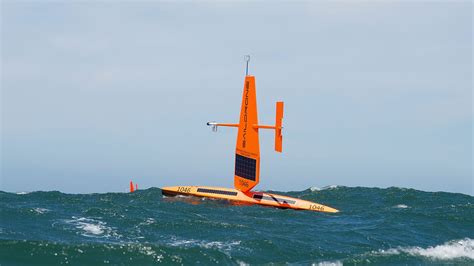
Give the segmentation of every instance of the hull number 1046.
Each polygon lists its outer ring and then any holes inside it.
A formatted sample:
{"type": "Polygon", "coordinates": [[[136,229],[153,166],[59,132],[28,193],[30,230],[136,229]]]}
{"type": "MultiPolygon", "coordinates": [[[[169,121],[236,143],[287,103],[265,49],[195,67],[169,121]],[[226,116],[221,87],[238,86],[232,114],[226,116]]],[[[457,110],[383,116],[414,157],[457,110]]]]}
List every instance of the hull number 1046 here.
{"type": "Polygon", "coordinates": [[[189,187],[178,187],[178,192],[189,193],[191,192],[191,188],[189,187]]]}
{"type": "Polygon", "coordinates": [[[311,204],[309,207],[310,210],[323,211],[324,211],[324,207],[320,205],[315,204],[311,204]]]}

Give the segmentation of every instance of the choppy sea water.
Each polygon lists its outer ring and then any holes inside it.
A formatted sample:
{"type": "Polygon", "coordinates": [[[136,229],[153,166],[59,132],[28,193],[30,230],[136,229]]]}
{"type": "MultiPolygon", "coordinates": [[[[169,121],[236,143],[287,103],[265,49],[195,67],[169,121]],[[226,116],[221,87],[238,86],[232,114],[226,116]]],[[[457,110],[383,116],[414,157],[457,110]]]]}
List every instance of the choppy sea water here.
{"type": "Polygon", "coordinates": [[[325,204],[340,209],[340,213],[328,214],[305,211],[285,210],[259,206],[236,206],[225,202],[191,197],[166,198],[161,195],[160,189],[152,188],[131,193],[79,194],[66,194],[55,191],[49,192],[13,193],[0,192],[0,265],[104,264],[123,265],[147,265],[159,263],[178,264],[263,264],[267,263],[286,264],[342,265],[363,264],[441,264],[474,265],[474,197],[462,194],[439,192],[425,192],[411,189],[393,188],[384,189],[374,188],[332,186],[321,189],[315,188],[294,192],[273,192],[325,204]]]}

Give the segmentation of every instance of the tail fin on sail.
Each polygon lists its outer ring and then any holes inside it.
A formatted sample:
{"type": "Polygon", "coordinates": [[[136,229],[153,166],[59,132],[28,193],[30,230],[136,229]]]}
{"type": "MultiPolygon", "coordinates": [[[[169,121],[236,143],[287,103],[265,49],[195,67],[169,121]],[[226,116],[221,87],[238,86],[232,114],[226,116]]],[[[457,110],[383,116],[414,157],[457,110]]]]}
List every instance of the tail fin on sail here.
{"type": "Polygon", "coordinates": [[[238,132],[235,155],[235,161],[234,184],[235,188],[241,191],[245,192],[249,191],[259,183],[260,165],[259,132],[259,128],[268,129],[275,129],[275,151],[282,152],[282,129],[283,107],[283,102],[276,102],[276,120],[275,125],[259,125],[258,120],[256,94],[255,76],[248,75],[248,62],[250,59],[247,55],[247,67],[244,85],[239,123],[235,124],[211,122],[206,123],[208,126],[212,126],[213,131],[217,131],[218,126],[234,127],[238,127],[238,132]]]}
{"type": "Polygon", "coordinates": [[[276,105],[276,113],[275,132],[275,151],[280,152],[282,152],[282,121],[283,117],[284,103],[282,102],[277,102],[276,105]]]}

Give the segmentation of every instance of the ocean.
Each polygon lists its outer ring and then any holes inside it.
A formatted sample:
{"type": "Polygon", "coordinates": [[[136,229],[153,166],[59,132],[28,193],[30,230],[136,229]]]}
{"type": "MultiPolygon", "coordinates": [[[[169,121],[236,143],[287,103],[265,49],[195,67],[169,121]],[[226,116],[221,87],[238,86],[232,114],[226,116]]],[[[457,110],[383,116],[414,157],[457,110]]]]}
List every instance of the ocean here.
{"type": "Polygon", "coordinates": [[[321,189],[317,188],[289,192],[270,191],[276,193],[321,203],[339,209],[341,213],[331,214],[256,206],[239,206],[223,201],[189,197],[163,198],[160,188],[152,188],[131,193],[67,194],[56,191],[46,192],[14,193],[0,192],[0,265],[52,265],[59,264],[86,265],[110,264],[114,265],[191,264],[229,264],[234,265],[263,264],[328,265],[398,265],[402,264],[417,265],[431,264],[474,265],[474,197],[458,193],[430,192],[393,187],[384,189],[378,188],[332,186],[321,189]]]}

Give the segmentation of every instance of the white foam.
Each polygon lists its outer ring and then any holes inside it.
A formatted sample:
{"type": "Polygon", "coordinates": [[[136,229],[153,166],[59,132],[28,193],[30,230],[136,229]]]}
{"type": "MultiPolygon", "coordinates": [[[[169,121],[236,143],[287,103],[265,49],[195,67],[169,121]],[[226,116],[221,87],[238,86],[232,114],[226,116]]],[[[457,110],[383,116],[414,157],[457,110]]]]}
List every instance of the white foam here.
{"type": "Polygon", "coordinates": [[[25,195],[31,193],[29,192],[18,192],[15,194],[20,195],[25,195]]]}
{"type": "Polygon", "coordinates": [[[235,246],[236,246],[240,245],[241,241],[232,241],[228,242],[212,241],[208,242],[204,241],[200,241],[192,239],[188,240],[176,240],[176,239],[170,243],[169,244],[169,245],[174,246],[179,246],[190,247],[197,246],[202,247],[208,249],[217,249],[221,251],[229,251],[235,246]]]}
{"type": "Polygon", "coordinates": [[[338,188],[340,186],[336,185],[328,185],[330,186],[326,186],[321,189],[321,190],[334,189],[338,188]]]}
{"type": "MultiPolygon", "coordinates": [[[[119,246],[120,249],[125,249],[130,252],[136,253],[137,252],[142,254],[143,255],[148,256],[155,260],[156,262],[161,263],[164,258],[163,254],[158,254],[154,249],[152,246],[148,246],[147,244],[138,243],[134,243],[128,242],[130,243],[124,243],[122,242],[119,246]]],[[[175,256],[171,256],[173,261],[175,261],[173,257],[175,256]]],[[[125,251],[122,251],[122,254],[125,254],[125,251]]],[[[132,258],[130,258],[131,262],[132,258]]]]}
{"type": "Polygon", "coordinates": [[[234,245],[235,246],[240,245],[241,241],[222,242],[218,241],[213,241],[211,242],[203,242],[199,244],[202,247],[210,249],[215,248],[219,250],[223,250],[230,251],[234,245]]]}
{"type": "Polygon", "coordinates": [[[403,209],[408,208],[410,207],[404,204],[399,204],[395,206],[394,207],[394,208],[398,208],[403,209]]]}
{"type": "Polygon", "coordinates": [[[410,254],[408,255],[426,257],[428,258],[442,260],[448,260],[461,258],[465,258],[474,259],[474,239],[466,238],[461,240],[456,240],[447,242],[441,245],[426,248],[416,247],[401,247],[393,249],[385,250],[381,250],[375,253],[382,255],[397,255],[401,253],[410,254]]]}
{"type": "Polygon", "coordinates": [[[429,257],[437,259],[445,259],[465,258],[474,259],[474,240],[467,238],[465,239],[456,241],[452,241],[444,244],[433,247],[430,247],[425,249],[417,247],[403,250],[412,255],[416,255],[420,256],[429,257]]]}
{"type": "Polygon", "coordinates": [[[49,209],[43,208],[34,208],[31,210],[39,214],[43,214],[50,211],[49,209]]]}
{"type": "Polygon", "coordinates": [[[241,266],[246,266],[251,265],[247,263],[239,260],[237,260],[238,265],[241,266]]]}
{"type": "Polygon", "coordinates": [[[150,256],[154,258],[156,262],[162,262],[164,256],[160,254],[157,254],[150,246],[140,245],[139,248],[139,252],[147,256],[150,256]]]}
{"type": "Polygon", "coordinates": [[[344,264],[340,261],[324,261],[317,263],[313,263],[312,266],[317,266],[315,265],[320,266],[341,266],[344,264]]]}
{"type": "Polygon", "coordinates": [[[146,225],[152,224],[156,222],[153,218],[147,218],[145,222],[146,225]]]}
{"type": "Polygon", "coordinates": [[[321,188],[320,188],[316,186],[311,187],[308,189],[313,192],[325,190],[335,189],[339,187],[338,185],[327,185],[329,186],[325,186],[321,188]]]}
{"type": "Polygon", "coordinates": [[[193,196],[188,195],[176,194],[178,195],[174,195],[174,197],[179,198],[189,198],[193,196]]]}
{"type": "Polygon", "coordinates": [[[70,220],[66,220],[66,223],[74,225],[78,229],[82,229],[81,235],[88,237],[115,237],[119,238],[121,236],[115,232],[113,228],[106,225],[108,223],[95,219],[81,217],[77,218],[78,217],[71,217],[74,218],[70,220]]]}
{"type": "Polygon", "coordinates": [[[396,255],[400,254],[400,251],[398,249],[392,248],[391,249],[385,250],[380,250],[376,252],[372,252],[373,254],[382,255],[396,255]]]}
{"type": "Polygon", "coordinates": [[[138,226],[135,227],[144,226],[150,225],[156,223],[156,220],[152,218],[148,218],[144,221],[139,223],[138,226]]]}
{"type": "Polygon", "coordinates": [[[103,226],[102,226],[99,224],[93,224],[83,223],[77,228],[80,228],[87,232],[95,235],[99,235],[104,233],[103,226]]]}
{"type": "Polygon", "coordinates": [[[181,246],[187,247],[190,246],[194,246],[199,241],[195,240],[175,240],[169,243],[170,246],[176,246],[174,247],[181,246]]]}

